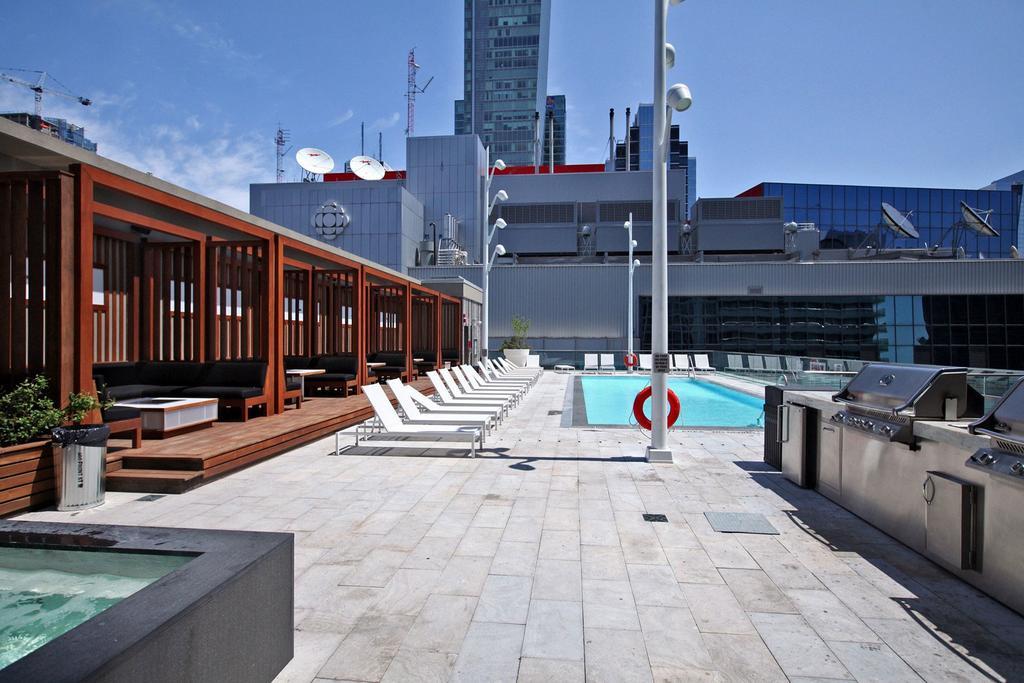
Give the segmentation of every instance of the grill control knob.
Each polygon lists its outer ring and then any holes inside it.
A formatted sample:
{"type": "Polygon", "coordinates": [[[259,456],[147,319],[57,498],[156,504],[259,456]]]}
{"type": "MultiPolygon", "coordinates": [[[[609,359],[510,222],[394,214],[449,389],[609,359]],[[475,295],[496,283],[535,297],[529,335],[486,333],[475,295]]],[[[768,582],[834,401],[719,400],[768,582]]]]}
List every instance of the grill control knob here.
{"type": "Polygon", "coordinates": [[[1014,474],[1018,476],[1024,476],[1024,463],[1018,460],[1010,466],[1010,471],[1014,474]]]}
{"type": "Polygon", "coordinates": [[[990,466],[993,465],[996,459],[991,453],[987,452],[982,452],[982,453],[973,455],[972,458],[977,462],[982,465],[990,466]]]}

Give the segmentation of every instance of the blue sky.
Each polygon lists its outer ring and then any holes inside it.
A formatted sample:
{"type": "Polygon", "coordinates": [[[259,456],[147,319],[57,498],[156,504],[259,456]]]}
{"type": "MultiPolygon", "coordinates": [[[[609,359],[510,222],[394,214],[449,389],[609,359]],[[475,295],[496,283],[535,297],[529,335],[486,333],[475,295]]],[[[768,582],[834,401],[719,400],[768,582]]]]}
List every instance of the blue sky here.
{"type": "MultiPolygon", "coordinates": [[[[249,183],[274,179],[273,133],[279,120],[291,131],[293,146],[322,146],[341,161],[359,152],[359,122],[366,121],[368,149],[376,149],[377,131],[384,131],[384,159],[399,169],[404,163],[406,52],[415,45],[423,79],[435,80],[417,102],[417,134],[451,133],[453,100],[462,96],[462,3],[458,0],[206,3],[177,0],[102,0],[91,2],[57,2],[42,15],[29,3],[11,3],[0,18],[0,68],[44,69],[97,104],[87,109],[51,96],[46,111],[84,123],[103,154],[246,209],[249,183]]],[[[1024,167],[1023,1],[1011,0],[689,0],[670,11],[669,38],[677,47],[677,65],[668,77],[691,85],[695,106],[677,118],[698,159],[698,195],[731,196],[762,180],[962,187],[977,187],[1024,167]]],[[[652,6],[640,0],[553,0],[549,92],[568,96],[568,161],[578,163],[604,161],[608,107],[616,107],[619,137],[624,107],[651,100],[652,6]]],[[[31,109],[31,93],[0,84],[0,110],[31,109]]],[[[296,179],[298,171],[289,154],[287,177],[296,179]]]]}

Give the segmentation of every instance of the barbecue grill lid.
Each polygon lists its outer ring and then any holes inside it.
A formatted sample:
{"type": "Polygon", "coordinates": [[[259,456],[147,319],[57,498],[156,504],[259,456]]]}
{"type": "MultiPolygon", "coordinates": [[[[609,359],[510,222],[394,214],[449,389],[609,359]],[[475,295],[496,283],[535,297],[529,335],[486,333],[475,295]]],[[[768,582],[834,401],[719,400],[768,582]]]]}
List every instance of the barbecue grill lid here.
{"type": "Polygon", "coordinates": [[[920,365],[901,365],[877,363],[871,363],[862,368],[841,391],[833,396],[835,401],[871,408],[890,410],[896,412],[911,407],[920,396],[940,377],[947,375],[962,374],[966,385],[967,368],[920,365]]]}
{"type": "Polygon", "coordinates": [[[1024,442],[1024,377],[1010,388],[988,414],[979,420],[969,425],[969,432],[977,434],[985,434],[1005,439],[1024,442]]]}

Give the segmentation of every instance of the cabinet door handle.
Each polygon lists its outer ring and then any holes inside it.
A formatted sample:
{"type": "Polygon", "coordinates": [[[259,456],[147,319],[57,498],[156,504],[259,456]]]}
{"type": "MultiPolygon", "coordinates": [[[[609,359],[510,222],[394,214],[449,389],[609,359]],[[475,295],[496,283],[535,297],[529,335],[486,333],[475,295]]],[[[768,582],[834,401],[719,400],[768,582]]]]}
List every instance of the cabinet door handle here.
{"type": "Polygon", "coordinates": [[[777,420],[778,424],[777,439],[777,443],[786,443],[789,439],[789,406],[781,403],[777,408],[777,420]]]}

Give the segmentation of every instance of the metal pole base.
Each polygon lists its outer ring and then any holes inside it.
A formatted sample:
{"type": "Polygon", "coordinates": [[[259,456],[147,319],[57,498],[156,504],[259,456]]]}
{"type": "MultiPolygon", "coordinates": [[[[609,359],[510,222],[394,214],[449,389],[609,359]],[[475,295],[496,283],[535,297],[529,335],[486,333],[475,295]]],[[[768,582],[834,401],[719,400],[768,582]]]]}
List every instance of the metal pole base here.
{"type": "Polygon", "coordinates": [[[650,446],[648,446],[646,450],[646,458],[647,462],[672,463],[673,459],[672,451],[669,449],[656,449],[650,446]]]}

